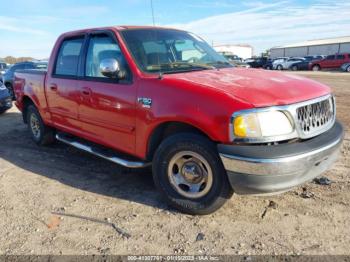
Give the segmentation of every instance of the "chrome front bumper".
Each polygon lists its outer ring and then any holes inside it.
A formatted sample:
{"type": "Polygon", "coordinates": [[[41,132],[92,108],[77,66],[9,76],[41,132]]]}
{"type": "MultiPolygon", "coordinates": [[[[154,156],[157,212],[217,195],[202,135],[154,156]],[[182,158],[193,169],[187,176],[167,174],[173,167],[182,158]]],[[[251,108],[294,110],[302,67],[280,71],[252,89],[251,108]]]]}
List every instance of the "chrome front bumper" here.
{"type": "Polygon", "coordinates": [[[283,192],[312,179],[318,176],[327,170],[337,159],[343,138],[343,129],[340,123],[336,122],[330,130],[318,136],[300,143],[293,143],[267,146],[255,145],[219,145],[218,148],[220,156],[228,175],[231,185],[236,193],[241,194],[262,194],[283,192]]]}

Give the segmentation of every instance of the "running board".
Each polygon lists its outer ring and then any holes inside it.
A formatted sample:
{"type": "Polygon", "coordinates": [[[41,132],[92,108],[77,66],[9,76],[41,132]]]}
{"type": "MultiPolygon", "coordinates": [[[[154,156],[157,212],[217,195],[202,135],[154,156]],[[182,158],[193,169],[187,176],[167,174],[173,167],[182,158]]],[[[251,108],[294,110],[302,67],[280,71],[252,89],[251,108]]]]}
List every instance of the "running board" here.
{"type": "Polygon", "coordinates": [[[76,148],[107,160],[125,167],[132,168],[143,168],[151,165],[151,163],[149,163],[138,161],[133,161],[124,159],[120,157],[115,153],[107,152],[101,148],[96,146],[89,145],[87,141],[87,143],[83,143],[82,141],[76,141],[78,140],[64,135],[62,134],[56,134],[56,139],[59,141],[72,146],[76,148]]]}

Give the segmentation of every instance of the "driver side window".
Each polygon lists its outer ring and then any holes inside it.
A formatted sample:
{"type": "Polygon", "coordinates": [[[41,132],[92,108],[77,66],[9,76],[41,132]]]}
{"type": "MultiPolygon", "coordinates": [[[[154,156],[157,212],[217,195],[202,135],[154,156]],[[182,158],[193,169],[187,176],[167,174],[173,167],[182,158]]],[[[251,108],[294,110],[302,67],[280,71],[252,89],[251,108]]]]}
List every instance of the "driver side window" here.
{"type": "Polygon", "coordinates": [[[119,63],[121,68],[126,68],[126,63],[123,55],[118,44],[109,36],[105,34],[95,35],[90,38],[89,45],[87,53],[85,69],[85,77],[102,78],[108,78],[102,74],[100,70],[100,65],[103,59],[116,59],[119,63]]]}

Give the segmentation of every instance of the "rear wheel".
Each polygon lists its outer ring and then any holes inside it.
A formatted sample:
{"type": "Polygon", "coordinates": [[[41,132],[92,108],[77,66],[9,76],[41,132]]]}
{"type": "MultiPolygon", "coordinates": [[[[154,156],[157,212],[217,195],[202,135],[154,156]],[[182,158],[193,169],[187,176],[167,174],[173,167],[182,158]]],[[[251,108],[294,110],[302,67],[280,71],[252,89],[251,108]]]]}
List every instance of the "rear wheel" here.
{"type": "Polygon", "coordinates": [[[277,65],[276,69],[279,70],[283,70],[283,69],[282,65],[277,65]]]}
{"type": "Polygon", "coordinates": [[[212,213],[222,206],[232,195],[233,191],[229,183],[226,172],[220,159],[215,145],[209,140],[204,137],[194,134],[184,133],[167,138],[163,141],[157,150],[153,162],[153,174],[154,182],[169,204],[183,212],[196,215],[203,215],[212,213]]]}
{"type": "Polygon", "coordinates": [[[350,64],[346,69],[347,72],[350,72],[350,64]]]}
{"type": "Polygon", "coordinates": [[[291,67],[292,71],[297,71],[298,69],[299,68],[295,65],[294,65],[291,67]]]}
{"type": "Polygon", "coordinates": [[[318,65],[314,65],[312,68],[313,71],[320,71],[321,67],[318,65]]]}
{"type": "Polygon", "coordinates": [[[55,141],[54,134],[54,129],[45,125],[38,111],[34,105],[29,105],[26,112],[27,121],[29,130],[33,140],[39,145],[47,145],[52,143],[55,141]]]}

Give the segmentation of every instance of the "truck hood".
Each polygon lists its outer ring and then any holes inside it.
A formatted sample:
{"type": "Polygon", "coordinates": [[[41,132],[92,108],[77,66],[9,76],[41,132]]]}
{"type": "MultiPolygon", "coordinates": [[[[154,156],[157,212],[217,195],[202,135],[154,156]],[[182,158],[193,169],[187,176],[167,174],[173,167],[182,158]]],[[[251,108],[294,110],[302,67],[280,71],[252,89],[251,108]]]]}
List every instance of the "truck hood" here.
{"type": "Polygon", "coordinates": [[[319,97],[330,93],[330,88],[318,82],[296,75],[272,71],[257,69],[233,68],[216,70],[207,70],[165,75],[164,79],[183,81],[206,88],[210,88],[245,101],[251,104],[255,107],[262,107],[291,104],[319,97]]]}

